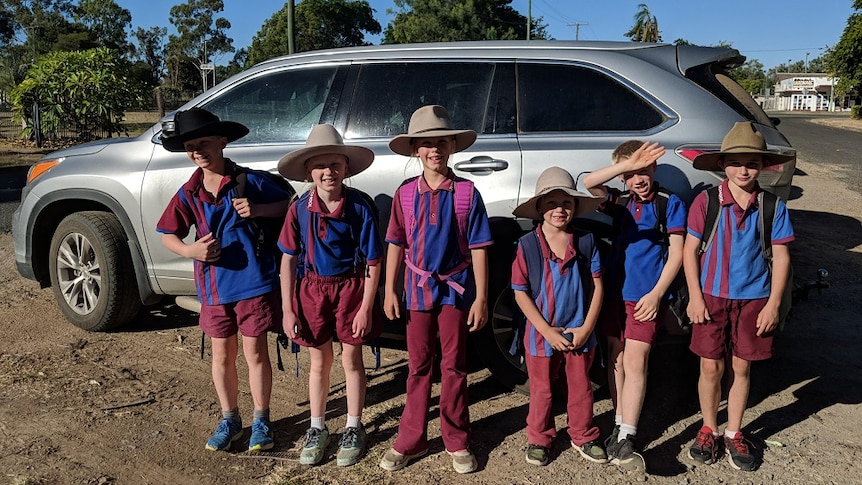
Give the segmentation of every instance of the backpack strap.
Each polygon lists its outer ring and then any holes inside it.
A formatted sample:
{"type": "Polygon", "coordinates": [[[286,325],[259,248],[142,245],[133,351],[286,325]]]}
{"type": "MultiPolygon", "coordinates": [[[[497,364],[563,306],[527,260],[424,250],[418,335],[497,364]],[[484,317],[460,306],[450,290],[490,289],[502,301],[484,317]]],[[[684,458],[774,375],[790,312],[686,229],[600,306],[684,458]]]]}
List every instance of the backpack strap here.
{"type": "Polygon", "coordinates": [[[458,239],[462,254],[468,259],[470,253],[468,241],[468,222],[473,199],[474,185],[471,181],[464,179],[456,179],[454,183],[454,209],[456,220],[456,225],[458,232],[458,239]]]}
{"type": "Polygon", "coordinates": [[[583,290],[583,306],[585,316],[589,307],[594,289],[593,285],[591,267],[591,259],[593,250],[595,243],[592,233],[585,233],[577,237],[577,250],[576,257],[583,290]]]}
{"type": "Polygon", "coordinates": [[[768,262],[770,269],[772,265],[772,231],[774,220],[776,214],[777,198],[774,194],[761,190],[758,196],[758,205],[760,213],[760,220],[761,246],[764,259],[768,262]]]}
{"type": "Polygon", "coordinates": [[[720,186],[716,186],[710,188],[705,191],[706,197],[707,209],[704,227],[704,231],[701,237],[701,244],[699,253],[703,254],[711,244],[716,231],[721,207],[719,197],[720,186]]]}
{"type": "Polygon", "coordinates": [[[419,188],[418,177],[416,177],[403,184],[399,193],[399,197],[401,204],[405,230],[406,235],[410,235],[415,227],[415,209],[414,207],[419,188]]]}
{"type": "Polygon", "coordinates": [[[532,230],[520,239],[523,253],[526,261],[531,292],[531,296],[535,300],[541,292],[541,287],[543,271],[543,264],[538,237],[536,230],[532,230]]]}

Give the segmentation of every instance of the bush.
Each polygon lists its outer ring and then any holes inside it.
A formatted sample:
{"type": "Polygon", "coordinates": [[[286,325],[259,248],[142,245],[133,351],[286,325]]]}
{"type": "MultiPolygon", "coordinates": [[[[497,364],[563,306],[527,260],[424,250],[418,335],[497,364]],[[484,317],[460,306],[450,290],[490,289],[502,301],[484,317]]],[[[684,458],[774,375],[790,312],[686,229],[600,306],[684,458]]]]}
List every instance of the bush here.
{"type": "Polygon", "coordinates": [[[858,105],[855,105],[850,107],[850,117],[853,119],[862,119],[862,106],[858,105]]]}

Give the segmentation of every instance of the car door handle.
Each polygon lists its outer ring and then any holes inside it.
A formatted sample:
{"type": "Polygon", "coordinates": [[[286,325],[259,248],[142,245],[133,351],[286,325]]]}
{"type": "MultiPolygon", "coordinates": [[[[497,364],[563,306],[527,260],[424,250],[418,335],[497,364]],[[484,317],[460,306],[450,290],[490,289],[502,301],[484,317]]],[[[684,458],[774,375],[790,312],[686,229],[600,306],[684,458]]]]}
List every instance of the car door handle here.
{"type": "Polygon", "coordinates": [[[504,160],[494,159],[488,156],[476,156],[467,161],[454,163],[454,168],[461,171],[474,173],[478,172],[487,174],[493,171],[499,171],[507,169],[509,165],[507,161],[504,160]]]}

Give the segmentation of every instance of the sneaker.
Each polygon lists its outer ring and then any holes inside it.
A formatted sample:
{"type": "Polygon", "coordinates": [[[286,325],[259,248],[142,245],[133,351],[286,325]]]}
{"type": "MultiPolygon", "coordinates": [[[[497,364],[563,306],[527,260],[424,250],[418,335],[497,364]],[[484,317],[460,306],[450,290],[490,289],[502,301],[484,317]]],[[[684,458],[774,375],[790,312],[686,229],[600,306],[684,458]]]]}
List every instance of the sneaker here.
{"type": "Polygon", "coordinates": [[[254,420],[251,429],[251,436],[249,442],[249,451],[260,451],[272,449],[274,445],[273,434],[269,426],[270,424],[268,420],[259,418],[254,420]]]}
{"type": "Polygon", "coordinates": [[[212,451],[220,451],[229,448],[232,442],[238,440],[242,434],[242,424],[240,420],[235,420],[228,418],[224,418],[219,424],[215,432],[206,444],[206,449],[212,451]]]}
{"type": "Polygon", "coordinates": [[[604,442],[605,448],[609,457],[613,457],[612,449],[618,441],[619,425],[614,425],[614,426],[610,435],[604,442]]]}
{"type": "Polygon", "coordinates": [[[742,471],[754,471],[757,466],[755,456],[750,452],[749,447],[750,442],[744,438],[741,432],[737,432],[735,438],[728,438],[725,434],[724,439],[725,448],[728,454],[728,460],[733,468],[742,471]]]}
{"type": "Polygon", "coordinates": [[[526,463],[538,466],[546,466],[549,461],[549,449],[543,446],[531,444],[529,444],[526,451],[526,463]]]}
{"type": "Polygon", "coordinates": [[[467,474],[476,470],[478,466],[477,460],[471,451],[467,449],[454,452],[447,452],[452,458],[453,469],[460,474],[467,474]]]}
{"type": "Polygon", "coordinates": [[[413,454],[402,454],[393,449],[391,449],[386,452],[379,465],[383,469],[387,471],[396,471],[405,467],[408,463],[414,459],[425,455],[428,450],[426,449],[413,454]]]}
{"type": "Polygon", "coordinates": [[[310,427],[306,434],[305,441],[300,456],[300,464],[307,465],[314,465],[319,463],[323,458],[326,448],[330,441],[330,435],[327,428],[321,429],[310,427]]]}
{"type": "Polygon", "coordinates": [[[366,447],[367,437],[364,427],[361,423],[358,427],[349,427],[345,429],[340,441],[339,448],[336,458],[336,462],[338,466],[349,466],[358,462],[366,447]]]}
{"type": "Polygon", "coordinates": [[[635,451],[636,448],[634,435],[629,435],[621,441],[618,441],[614,448],[615,452],[611,462],[626,471],[646,471],[645,461],[642,455],[635,451]]]}
{"type": "Polygon", "coordinates": [[[587,460],[597,463],[608,463],[608,456],[605,451],[599,443],[599,440],[593,440],[591,441],[579,446],[572,442],[572,446],[587,460]]]}
{"type": "Polygon", "coordinates": [[[703,426],[699,431],[695,441],[689,449],[689,457],[700,463],[707,464],[712,464],[717,461],[720,450],[719,446],[716,442],[716,438],[709,427],[703,426]]]}

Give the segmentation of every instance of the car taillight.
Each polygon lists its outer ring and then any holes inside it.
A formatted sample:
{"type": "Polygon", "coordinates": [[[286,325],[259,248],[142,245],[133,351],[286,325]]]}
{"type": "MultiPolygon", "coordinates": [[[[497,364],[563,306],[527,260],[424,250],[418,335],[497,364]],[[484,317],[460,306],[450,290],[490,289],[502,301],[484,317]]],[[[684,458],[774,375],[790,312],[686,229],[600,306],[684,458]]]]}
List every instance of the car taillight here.
{"type": "Polygon", "coordinates": [[[697,156],[714,150],[700,149],[696,149],[689,148],[685,149],[681,149],[676,152],[680,155],[692,163],[697,156]]]}

